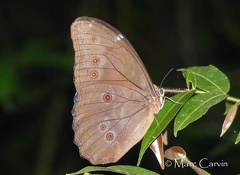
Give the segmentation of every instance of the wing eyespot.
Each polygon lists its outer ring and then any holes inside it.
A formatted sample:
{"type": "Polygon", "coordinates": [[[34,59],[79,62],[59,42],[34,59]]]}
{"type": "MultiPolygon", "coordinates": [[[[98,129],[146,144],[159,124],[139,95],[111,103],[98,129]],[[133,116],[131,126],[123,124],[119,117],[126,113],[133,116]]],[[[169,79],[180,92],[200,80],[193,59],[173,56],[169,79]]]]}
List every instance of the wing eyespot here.
{"type": "Polygon", "coordinates": [[[102,123],[102,125],[101,123],[99,127],[100,131],[105,131],[107,128],[106,124],[102,123]]]}
{"type": "Polygon", "coordinates": [[[108,93],[107,93],[103,95],[103,100],[104,102],[108,102],[112,101],[112,95],[108,93]]]}
{"type": "Polygon", "coordinates": [[[115,133],[109,132],[106,134],[106,140],[109,141],[113,141],[115,137],[114,134],[115,133]]]}
{"type": "Polygon", "coordinates": [[[94,56],[92,60],[92,64],[94,65],[98,65],[100,61],[100,59],[96,56],[94,56]]]}
{"type": "Polygon", "coordinates": [[[92,42],[95,42],[97,40],[95,39],[97,38],[93,37],[91,38],[92,42]]]}
{"type": "Polygon", "coordinates": [[[90,73],[91,78],[95,79],[96,78],[98,77],[98,72],[94,70],[93,69],[90,73]]]}

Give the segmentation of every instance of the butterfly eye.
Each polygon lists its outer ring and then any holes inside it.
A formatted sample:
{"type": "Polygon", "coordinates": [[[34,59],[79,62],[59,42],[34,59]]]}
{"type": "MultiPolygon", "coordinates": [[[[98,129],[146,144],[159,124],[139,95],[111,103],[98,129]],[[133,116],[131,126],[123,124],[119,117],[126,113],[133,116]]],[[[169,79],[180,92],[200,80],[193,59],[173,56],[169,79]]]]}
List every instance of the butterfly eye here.
{"type": "Polygon", "coordinates": [[[160,88],[159,91],[159,96],[162,97],[164,96],[165,92],[163,88],[160,88]]]}

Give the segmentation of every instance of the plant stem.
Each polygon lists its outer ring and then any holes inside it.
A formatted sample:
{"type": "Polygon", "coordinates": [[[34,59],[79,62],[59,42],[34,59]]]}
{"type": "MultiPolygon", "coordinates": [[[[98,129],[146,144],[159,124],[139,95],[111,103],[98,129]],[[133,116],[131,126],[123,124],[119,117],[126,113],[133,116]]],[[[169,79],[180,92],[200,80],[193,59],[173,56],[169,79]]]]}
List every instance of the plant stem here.
{"type": "MultiPolygon", "coordinates": [[[[164,91],[167,93],[176,93],[187,92],[190,90],[188,89],[174,89],[164,88],[164,91]]],[[[226,99],[226,101],[234,103],[239,106],[240,104],[240,99],[232,96],[228,96],[226,99]]],[[[207,93],[204,91],[200,90],[196,90],[195,94],[207,93]]]]}
{"type": "Polygon", "coordinates": [[[198,168],[195,164],[194,166],[194,162],[193,164],[186,156],[183,160],[189,165],[192,165],[190,167],[199,175],[204,175],[202,171],[201,172],[200,168],[198,168]]]}
{"type": "Polygon", "coordinates": [[[236,103],[236,105],[240,105],[240,99],[239,99],[235,97],[229,96],[225,99],[230,102],[236,103]]]}

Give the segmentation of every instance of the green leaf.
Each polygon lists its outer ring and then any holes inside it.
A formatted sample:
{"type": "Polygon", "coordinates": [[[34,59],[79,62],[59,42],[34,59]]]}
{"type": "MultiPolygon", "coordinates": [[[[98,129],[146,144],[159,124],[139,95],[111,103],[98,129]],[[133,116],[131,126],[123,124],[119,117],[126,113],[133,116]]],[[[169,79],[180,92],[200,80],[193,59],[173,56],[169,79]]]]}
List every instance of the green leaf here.
{"type": "Polygon", "coordinates": [[[191,123],[197,120],[209,110],[209,108],[225,99],[228,96],[224,94],[220,94],[216,92],[208,92],[210,93],[206,93],[198,94],[194,96],[189,100],[187,102],[177,116],[174,122],[174,135],[177,136],[177,132],[181,130],[191,123]]]}
{"type": "Polygon", "coordinates": [[[228,92],[230,88],[230,84],[228,79],[227,76],[214,66],[211,65],[207,66],[197,66],[188,68],[178,69],[183,72],[183,76],[186,78],[187,84],[189,87],[188,82],[191,82],[192,84],[193,89],[196,88],[198,88],[204,91],[209,92],[216,92],[224,94],[228,93],[228,92]]]}
{"type": "Polygon", "coordinates": [[[197,85],[196,81],[196,77],[195,76],[192,72],[188,71],[186,71],[185,73],[184,71],[184,76],[186,80],[187,88],[190,89],[196,89],[196,85],[197,85]]]}
{"type": "Polygon", "coordinates": [[[154,172],[140,167],[124,165],[118,165],[116,166],[103,167],[97,166],[89,166],[82,169],[74,173],[66,174],[67,175],[77,175],[85,173],[93,172],[98,171],[112,172],[115,173],[127,175],[160,175],[154,172]]]}
{"type": "Polygon", "coordinates": [[[145,152],[147,149],[151,144],[166,127],[169,123],[182,107],[186,101],[190,98],[195,91],[190,91],[188,92],[180,93],[171,98],[174,102],[167,100],[165,102],[164,106],[160,111],[158,115],[156,116],[154,121],[143,138],[140,151],[137,165],[139,165],[145,152]],[[178,103],[173,103],[176,102],[178,103]]]}
{"type": "Polygon", "coordinates": [[[239,144],[238,143],[240,140],[240,132],[239,132],[235,142],[235,144],[239,144]]]}

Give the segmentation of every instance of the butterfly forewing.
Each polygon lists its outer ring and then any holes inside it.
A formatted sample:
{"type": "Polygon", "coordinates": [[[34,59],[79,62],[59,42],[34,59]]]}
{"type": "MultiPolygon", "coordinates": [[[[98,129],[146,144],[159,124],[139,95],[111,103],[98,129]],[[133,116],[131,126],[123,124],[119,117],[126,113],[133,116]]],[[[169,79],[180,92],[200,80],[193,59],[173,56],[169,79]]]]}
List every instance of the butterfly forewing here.
{"type": "Polygon", "coordinates": [[[74,118],[73,123],[73,128],[75,133],[74,140],[79,147],[81,156],[85,157],[93,164],[103,164],[117,161],[134,145],[142,138],[152,122],[154,118],[152,103],[151,98],[157,97],[151,81],[142,62],[133,48],[120,32],[104,22],[97,19],[86,17],[76,18],[71,27],[71,34],[75,51],[74,81],[77,93],[75,97],[75,103],[73,109],[74,118]]]}
{"type": "MultiPolygon", "coordinates": [[[[93,67],[97,70],[102,69],[111,69],[111,64],[115,71],[116,70],[124,76],[130,81],[143,90],[155,94],[153,86],[151,81],[143,64],[141,60],[133,48],[123,35],[115,29],[109,25],[102,21],[94,18],[85,17],[81,17],[76,19],[71,28],[71,34],[75,51],[75,66],[83,66],[87,69],[93,67]],[[78,64],[85,62],[83,63],[85,64],[79,65],[78,64]]],[[[76,78],[80,74],[77,74],[76,78]]]]}

